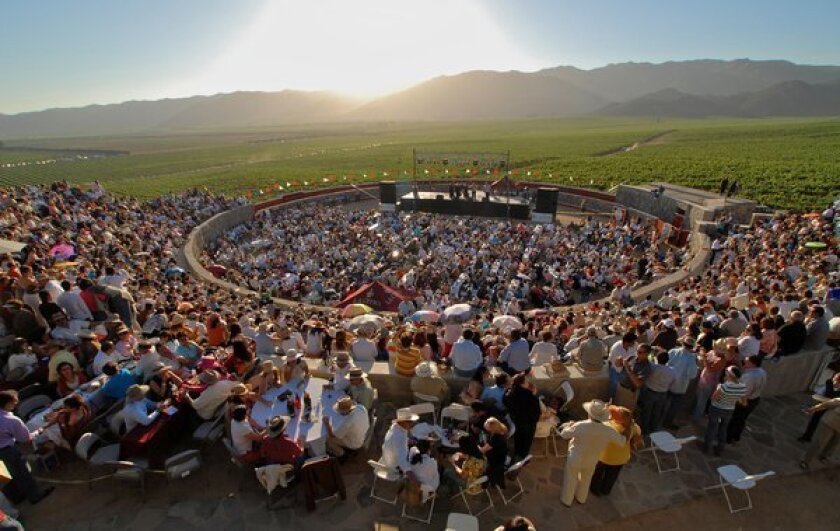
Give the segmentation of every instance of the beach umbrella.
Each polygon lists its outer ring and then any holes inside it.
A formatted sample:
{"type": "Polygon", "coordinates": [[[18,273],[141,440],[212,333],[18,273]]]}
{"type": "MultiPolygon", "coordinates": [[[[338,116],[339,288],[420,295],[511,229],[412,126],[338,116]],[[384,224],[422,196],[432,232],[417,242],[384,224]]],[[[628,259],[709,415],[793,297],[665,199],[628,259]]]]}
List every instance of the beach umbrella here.
{"type": "Polygon", "coordinates": [[[461,303],[463,304],[457,304],[450,306],[445,309],[441,320],[445,323],[452,324],[465,323],[472,317],[472,309],[470,305],[461,303]]]}
{"type": "Polygon", "coordinates": [[[341,310],[340,314],[344,317],[354,317],[369,314],[375,310],[369,306],[365,304],[350,304],[341,310]]]}
{"type": "Polygon", "coordinates": [[[408,318],[408,321],[414,322],[418,322],[435,323],[439,321],[441,317],[439,313],[433,311],[427,310],[422,310],[416,312],[408,318]]]}
{"type": "Polygon", "coordinates": [[[49,252],[50,256],[55,257],[63,258],[68,259],[76,254],[75,248],[71,245],[66,243],[60,243],[55,245],[51,248],[49,252]]]}
{"type": "Polygon", "coordinates": [[[186,271],[182,268],[177,266],[173,266],[166,269],[165,274],[167,276],[173,276],[186,273],[184,272],[186,271]]]}
{"type": "Polygon", "coordinates": [[[492,324],[492,326],[501,330],[506,330],[506,331],[522,329],[523,326],[521,321],[514,316],[508,315],[502,315],[494,318],[492,324]]]}
{"type": "Polygon", "coordinates": [[[380,316],[373,314],[367,314],[354,317],[347,322],[347,328],[352,331],[356,331],[361,329],[377,331],[385,327],[385,319],[380,316]]]}
{"type": "Polygon", "coordinates": [[[529,318],[533,318],[539,316],[548,314],[548,310],[540,308],[537,309],[534,309],[524,312],[524,315],[529,318]]]}
{"type": "Polygon", "coordinates": [[[823,242],[819,241],[811,241],[806,243],[805,242],[805,247],[811,249],[823,249],[827,247],[827,244],[823,242]]]}

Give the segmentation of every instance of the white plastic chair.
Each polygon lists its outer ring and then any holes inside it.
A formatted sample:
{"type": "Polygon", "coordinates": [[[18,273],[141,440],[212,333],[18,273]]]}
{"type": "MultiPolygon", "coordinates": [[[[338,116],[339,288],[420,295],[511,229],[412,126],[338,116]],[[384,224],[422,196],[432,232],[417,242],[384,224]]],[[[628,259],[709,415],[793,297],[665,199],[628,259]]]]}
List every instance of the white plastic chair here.
{"type": "Polygon", "coordinates": [[[477,517],[459,513],[450,513],[448,517],[445,531],[479,531],[479,522],[477,517]]]}
{"type": "Polygon", "coordinates": [[[565,412],[569,410],[572,402],[575,396],[574,390],[569,380],[565,380],[560,384],[560,389],[563,393],[564,397],[564,402],[562,406],[558,409],[558,413],[565,412]]]}
{"type": "Polygon", "coordinates": [[[488,510],[494,508],[494,503],[487,488],[482,489],[488,500],[489,505],[477,513],[474,514],[468,502],[467,495],[467,490],[472,488],[481,486],[487,483],[489,479],[486,475],[478,478],[466,486],[459,489],[459,493],[453,496],[453,498],[460,496],[463,500],[470,515],[477,517],[488,510]]]}
{"type": "Polygon", "coordinates": [[[440,418],[440,426],[445,429],[449,426],[446,425],[446,420],[452,420],[456,422],[465,424],[469,422],[470,412],[470,408],[467,407],[460,404],[452,404],[441,409],[440,418]]]}
{"type": "Polygon", "coordinates": [[[511,502],[516,498],[524,493],[524,488],[519,477],[521,471],[532,459],[533,455],[529,455],[515,463],[505,471],[505,477],[509,480],[515,481],[518,489],[511,497],[506,498],[502,489],[497,485],[497,490],[504,504],[506,505],[511,502]]]}
{"type": "Polygon", "coordinates": [[[379,480],[392,483],[396,483],[401,480],[401,476],[397,470],[388,467],[374,460],[368,460],[368,463],[373,469],[374,478],[370,493],[371,498],[387,503],[391,505],[396,505],[398,498],[398,493],[395,494],[393,499],[384,498],[376,494],[375,490],[378,479],[379,480]]]}
{"type": "Polygon", "coordinates": [[[759,474],[749,475],[737,465],[726,465],[717,468],[719,480],[719,484],[707,487],[706,490],[719,488],[722,489],[728,505],[731,514],[741,511],[753,509],[751,498],[749,494],[749,490],[756,486],[758,481],[775,475],[775,471],[769,471],[759,474]],[[747,504],[738,508],[733,508],[732,502],[726,487],[728,486],[745,492],[747,504]]]}
{"type": "Polygon", "coordinates": [[[75,448],[75,452],[78,457],[90,465],[102,465],[110,461],[115,461],[119,459],[119,444],[115,444],[102,446],[102,441],[98,435],[89,432],[82,435],[77,442],[75,448]]]}
{"type": "Polygon", "coordinates": [[[436,493],[431,493],[427,499],[425,496],[425,491],[423,494],[424,496],[423,505],[429,504],[429,508],[425,518],[422,518],[408,514],[406,508],[407,510],[407,505],[403,502],[402,512],[401,516],[405,518],[413,520],[424,523],[428,525],[431,521],[434,509],[436,498],[436,493]]]}
{"type": "Polygon", "coordinates": [[[541,439],[544,440],[545,446],[545,450],[543,455],[535,456],[533,457],[549,457],[549,446],[550,442],[553,443],[553,452],[555,457],[558,456],[557,439],[556,441],[557,433],[554,423],[547,421],[539,421],[536,426],[536,430],[534,436],[534,442],[541,439]]]}
{"type": "Polygon", "coordinates": [[[398,410],[401,411],[413,413],[419,416],[426,415],[431,415],[433,421],[432,424],[437,424],[436,420],[437,418],[436,414],[435,407],[432,403],[427,402],[412,405],[398,410]]]}
{"type": "Polygon", "coordinates": [[[681,470],[678,452],[682,449],[683,445],[691,441],[696,440],[696,436],[677,439],[670,433],[666,431],[658,431],[650,434],[651,446],[648,448],[653,454],[659,473],[681,470]],[[675,466],[663,470],[657,451],[669,454],[673,454],[675,458],[675,466]]]}

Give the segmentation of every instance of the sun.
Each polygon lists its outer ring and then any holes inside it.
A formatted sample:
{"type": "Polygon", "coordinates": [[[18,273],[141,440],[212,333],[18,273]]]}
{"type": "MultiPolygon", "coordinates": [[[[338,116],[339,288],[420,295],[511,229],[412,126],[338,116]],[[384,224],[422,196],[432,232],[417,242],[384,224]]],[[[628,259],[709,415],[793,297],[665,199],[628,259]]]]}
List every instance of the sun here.
{"type": "Polygon", "coordinates": [[[268,3],[252,24],[211,66],[192,80],[197,91],[204,93],[244,90],[279,90],[284,89],[327,90],[360,97],[375,96],[406,87],[434,76],[479,69],[507,70],[512,69],[526,70],[540,68],[540,62],[519,48],[485,9],[475,0],[452,0],[445,2],[409,2],[381,0],[350,1],[332,0],[305,2],[283,0],[268,3]]]}

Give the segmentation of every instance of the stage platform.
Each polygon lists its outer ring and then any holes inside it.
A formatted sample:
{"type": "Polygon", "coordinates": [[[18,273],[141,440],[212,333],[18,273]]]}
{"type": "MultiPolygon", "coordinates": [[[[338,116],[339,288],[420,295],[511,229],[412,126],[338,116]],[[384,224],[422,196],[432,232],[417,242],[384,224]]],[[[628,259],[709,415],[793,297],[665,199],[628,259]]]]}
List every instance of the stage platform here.
{"type": "Polygon", "coordinates": [[[463,198],[450,198],[447,193],[437,192],[427,192],[409,193],[401,196],[396,210],[409,212],[414,211],[465,216],[492,217],[517,219],[526,220],[530,219],[530,205],[528,201],[521,198],[496,195],[488,195],[481,191],[477,191],[475,200],[463,198]]]}

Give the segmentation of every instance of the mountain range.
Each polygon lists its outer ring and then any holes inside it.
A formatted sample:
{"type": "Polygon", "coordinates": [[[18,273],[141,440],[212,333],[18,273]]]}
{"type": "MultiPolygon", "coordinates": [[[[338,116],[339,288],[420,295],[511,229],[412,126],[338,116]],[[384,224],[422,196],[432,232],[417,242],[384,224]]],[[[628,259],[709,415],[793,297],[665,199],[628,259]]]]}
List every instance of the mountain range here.
{"type": "Polygon", "coordinates": [[[282,91],[278,92],[244,92],[49,110],[0,116],[0,139],[164,132],[349,121],[457,121],[595,115],[664,117],[702,117],[835,116],[840,115],[840,67],[801,65],[785,61],[756,61],[744,59],[735,61],[705,60],[660,63],[621,63],[588,70],[562,66],[528,73],[518,72],[474,71],[431,79],[400,92],[367,101],[354,100],[327,92],[282,91]]]}

